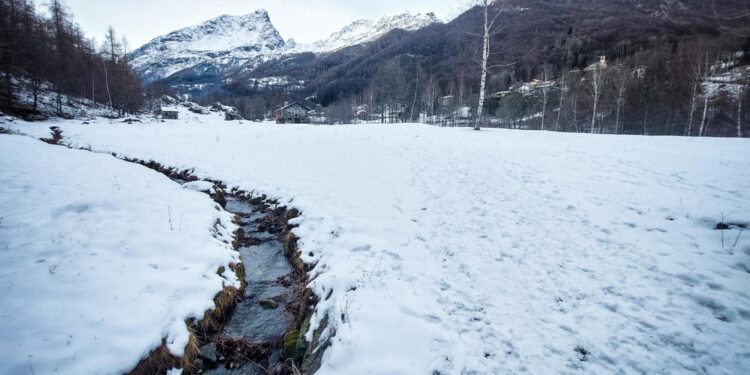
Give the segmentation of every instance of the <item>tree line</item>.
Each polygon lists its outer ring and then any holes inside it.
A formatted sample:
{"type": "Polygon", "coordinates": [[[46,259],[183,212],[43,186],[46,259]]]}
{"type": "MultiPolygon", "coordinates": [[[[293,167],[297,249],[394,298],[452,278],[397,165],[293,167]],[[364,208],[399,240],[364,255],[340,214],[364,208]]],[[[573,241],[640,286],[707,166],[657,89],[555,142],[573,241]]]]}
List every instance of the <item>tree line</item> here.
{"type": "Polygon", "coordinates": [[[48,15],[39,14],[31,0],[0,0],[0,70],[3,76],[0,94],[0,108],[6,112],[27,116],[38,114],[40,109],[40,99],[44,95],[52,95],[56,114],[63,115],[64,96],[78,97],[108,106],[120,116],[140,110],[144,102],[143,88],[139,78],[130,65],[127,58],[128,46],[126,39],[119,39],[111,26],[99,46],[95,40],[86,38],[67,7],[59,0],[49,2],[48,15]]]}
{"type": "MultiPolygon", "coordinates": [[[[269,108],[269,103],[253,99],[265,93],[249,91],[240,84],[244,80],[269,76],[287,76],[306,81],[304,90],[283,92],[275,97],[277,102],[310,99],[323,108],[326,120],[333,123],[352,121],[388,122],[421,121],[449,125],[475,125],[570,131],[636,134],[733,135],[744,134],[748,103],[745,75],[725,78],[727,82],[716,82],[717,77],[742,71],[739,67],[750,64],[749,17],[726,20],[714,14],[711,3],[691,1],[666,12],[659,1],[645,1],[640,8],[627,1],[476,1],[478,5],[446,24],[435,24],[413,32],[396,30],[367,45],[351,47],[326,55],[302,54],[268,62],[232,79],[232,87],[225,86],[211,94],[213,100],[244,97],[245,108],[269,108]],[[544,83],[523,93],[518,87],[536,80],[544,83]],[[594,70],[601,56],[606,56],[606,66],[594,70]]],[[[735,14],[744,7],[744,2],[732,0],[716,3],[715,8],[722,14],[735,14]]]]}
{"type": "MultiPolygon", "coordinates": [[[[440,76],[422,56],[398,55],[376,66],[361,90],[341,90],[319,111],[328,123],[357,123],[427,122],[445,126],[473,126],[480,120],[482,126],[574,132],[622,134],[708,136],[747,136],[748,109],[750,105],[750,39],[724,35],[662,42],[631,50],[627,43],[616,44],[612,49],[602,51],[605,60],[600,64],[597,56],[571,62],[552,59],[532,65],[525,61],[487,71],[483,116],[477,116],[480,90],[479,70],[467,70],[452,76],[440,76]]],[[[236,106],[249,118],[262,118],[284,101],[303,100],[304,93],[243,90],[235,88],[231,99],[215,92],[206,97],[211,101],[222,101],[236,106]]]]}
{"type": "Polygon", "coordinates": [[[750,43],[741,44],[733,43],[724,44],[715,39],[698,39],[682,44],[673,43],[635,52],[628,56],[610,58],[605,65],[592,64],[588,69],[565,69],[556,71],[551,65],[540,65],[534,74],[539,85],[523,93],[517,90],[505,91],[498,97],[492,112],[504,121],[497,125],[506,127],[594,133],[658,135],[711,136],[746,136],[748,132],[745,125],[750,117],[744,109],[750,102],[747,89],[750,84],[750,43]]]}

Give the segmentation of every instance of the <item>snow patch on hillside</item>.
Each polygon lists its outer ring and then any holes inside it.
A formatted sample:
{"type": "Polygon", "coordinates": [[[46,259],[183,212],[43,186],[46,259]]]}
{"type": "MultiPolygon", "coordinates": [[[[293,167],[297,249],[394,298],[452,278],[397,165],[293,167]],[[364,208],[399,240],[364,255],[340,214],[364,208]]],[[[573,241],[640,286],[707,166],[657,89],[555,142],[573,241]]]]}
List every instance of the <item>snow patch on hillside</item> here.
{"type": "Polygon", "coordinates": [[[290,51],[294,53],[305,52],[313,52],[317,53],[332,52],[345,47],[363,44],[375,40],[396,29],[401,29],[409,31],[416,30],[434,23],[442,22],[432,13],[421,14],[423,13],[414,14],[408,12],[400,14],[385,16],[377,20],[357,20],[340,30],[330,35],[327,39],[308,44],[295,45],[290,51]]]}

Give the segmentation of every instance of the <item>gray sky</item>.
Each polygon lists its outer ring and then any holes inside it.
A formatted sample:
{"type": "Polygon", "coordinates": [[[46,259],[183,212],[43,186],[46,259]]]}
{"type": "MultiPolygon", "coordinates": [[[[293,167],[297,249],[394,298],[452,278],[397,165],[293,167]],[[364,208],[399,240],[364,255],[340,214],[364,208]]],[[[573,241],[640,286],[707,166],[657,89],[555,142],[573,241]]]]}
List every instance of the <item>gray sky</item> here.
{"type": "MultiPolygon", "coordinates": [[[[298,42],[305,43],[323,39],[356,19],[375,19],[385,15],[410,11],[414,13],[432,11],[440,18],[445,20],[456,16],[465,1],[460,0],[262,0],[64,0],[87,36],[102,40],[107,27],[111,24],[120,36],[125,35],[129,42],[131,51],[157,36],[225,14],[242,15],[261,8],[268,10],[272,22],[285,39],[293,38],[298,42]]],[[[38,0],[39,5],[45,1],[38,0]]]]}

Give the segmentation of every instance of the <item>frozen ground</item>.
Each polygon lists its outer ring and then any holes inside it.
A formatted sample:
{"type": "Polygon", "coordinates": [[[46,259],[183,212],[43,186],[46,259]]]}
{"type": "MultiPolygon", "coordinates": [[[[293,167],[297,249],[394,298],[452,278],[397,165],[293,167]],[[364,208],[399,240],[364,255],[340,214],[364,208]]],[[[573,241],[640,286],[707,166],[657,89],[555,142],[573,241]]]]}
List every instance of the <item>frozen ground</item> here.
{"type": "Polygon", "coordinates": [[[181,354],[189,336],[184,320],[191,317],[201,318],[206,310],[213,307],[213,297],[226,285],[239,285],[235,275],[229,271],[222,277],[216,274],[219,267],[238,262],[238,255],[224,241],[231,241],[232,223],[228,213],[218,210],[208,196],[182,187],[159,174],[143,167],[118,160],[110,156],[53,146],[22,136],[0,135],[0,307],[0,374],[121,374],[133,368],[141,358],[161,344],[163,337],[172,353],[181,354]],[[213,225],[219,219],[225,227],[213,225]]]}
{"type": "MultiPolygon", "coordinates": [[[[213,115],[176,122],[144,125],[59,123],[69,144],[144,159],[153,159],[174,167],[196,167],[196,173],[277,197],[304,211],[297,232],[305,261],[315,263],[313,287],[323,299],[318,306],[317,319],[328,313],[336,337],[326,353],[320,374],[623,373],[683,373],[742,374],[750,365],[750,234],[735,227],[722,232],[713,229],[723,216],[727,222],[750,222],[750,143],[745,139],[724,139],[585,135],[522,131],[443,129],[419,125],[317,127],[226,122],[213,115]]],[[[11,125],[27,133],[45,134],[47,125],[11,125]]]]}

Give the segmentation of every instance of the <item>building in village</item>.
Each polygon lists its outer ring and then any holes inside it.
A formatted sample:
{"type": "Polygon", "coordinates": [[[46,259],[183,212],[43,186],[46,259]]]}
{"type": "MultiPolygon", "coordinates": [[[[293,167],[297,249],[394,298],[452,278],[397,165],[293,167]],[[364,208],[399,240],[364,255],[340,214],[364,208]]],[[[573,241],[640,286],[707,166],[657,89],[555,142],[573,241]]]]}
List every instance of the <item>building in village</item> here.
{"type": "Polygon", "coordinates": [[[607,57],[604,55],[598,57],[598,62],[594,63],[590,65],[585,68],[585,71],[589,72],[590,71],[604,70],[607,69],[608,65],[607,57]]]}
{"type": "Polygon", "coordinates": [[[274,112],[274,116],[277,124],[287,124],[306,123],[310,123],[309,116],[310,109],[303,105],[295,102],[296,103],[286,104],[282,107],[278,109],[274,112]]]}
{"type": "Polygon", "coordinates": [[[177,120],[178,118],[178,112],[179,114],[177,107],[162,106],[159,111],[159,115],[160,115],[162,119],[170,119],[177,120]]]}

